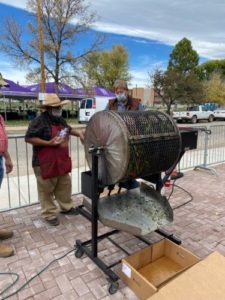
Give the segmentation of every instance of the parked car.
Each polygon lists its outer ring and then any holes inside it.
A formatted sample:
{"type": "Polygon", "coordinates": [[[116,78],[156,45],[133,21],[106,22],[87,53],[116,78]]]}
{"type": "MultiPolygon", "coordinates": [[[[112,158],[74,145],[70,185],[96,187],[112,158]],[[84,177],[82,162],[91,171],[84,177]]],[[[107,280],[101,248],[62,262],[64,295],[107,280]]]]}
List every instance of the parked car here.
{"type": "Polygon", "coordinates": [[[214,111],[214,116],[215,120],[225,120],[225,106],[221,106],[223,107],[220,107],[215,110],[214,111]]]}
{"type": "Polygon", "coordinates": [[[214,119],[214,115],[213,111],[209,110],[203,105],[195,105],[187,108],[187,110],[183,111],[174,111],[173,114],[173,119],[177,121],[177,122],[182,121],[189,121],[192,123],[196,123],[201,120],[207,120],[211,123],[214,119]]]}

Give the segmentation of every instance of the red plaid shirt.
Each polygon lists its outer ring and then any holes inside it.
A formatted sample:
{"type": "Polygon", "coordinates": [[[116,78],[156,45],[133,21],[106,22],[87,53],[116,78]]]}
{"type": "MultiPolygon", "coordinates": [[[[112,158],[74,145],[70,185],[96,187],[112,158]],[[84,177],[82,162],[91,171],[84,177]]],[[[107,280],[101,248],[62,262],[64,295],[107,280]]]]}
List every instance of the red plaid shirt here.
{"type": "Polygon", "coordinates": [[[5,129],[4,120],[2,116],[0,114],[0,155],[1,155],[5,152],[7,151],[8,147],[8,140],[7,135],[5,129]]]}

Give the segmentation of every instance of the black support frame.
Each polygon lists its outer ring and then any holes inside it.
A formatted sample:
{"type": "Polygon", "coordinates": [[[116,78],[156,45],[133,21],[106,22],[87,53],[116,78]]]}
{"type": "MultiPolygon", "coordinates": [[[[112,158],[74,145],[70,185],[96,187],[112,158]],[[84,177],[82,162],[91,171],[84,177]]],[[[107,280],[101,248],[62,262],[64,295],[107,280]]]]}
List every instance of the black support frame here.
{"type": "MultiPolygon", "coordinates": [[[[110,269],[115,266],[121,262],[120,260],[108,266],[98,257],[98,242],[106,238],[125,253],[127,255],[132,254],[129,253],[109,237],[120,232],[119,230],[113,230],[98,236],[98,210],[99,192],[98,169],[98,158],[101,154],[104,148],[100,147],[94,147],[89,150],[92,155],[91,185],[91,198],[92,202],[91,209],[91,214],[86,210],[85,210],[83,205],[77,206],[77,212],[83,216],[91,222],[91,239],[83,242],[79,240],[76,240],[75,249],[75,255],[78,259],[85,253],[104,273],[108,276],[108,280],[110,284],[109,289],[109,293],[113,294],[117,291],[119,286],[118,283],[119,278],[117,274],[110,269]]],[[[172,234],[168,234],[165,230],[158,229],[154,231],[177,244],[181,244],[181,240],[172,234]]],[[[141,236],[134,236],[148,245],[152,245],[148,240],[141,236]]],[[[160,191],[162,183],[157,183],[157,190],[160,191]]]]}

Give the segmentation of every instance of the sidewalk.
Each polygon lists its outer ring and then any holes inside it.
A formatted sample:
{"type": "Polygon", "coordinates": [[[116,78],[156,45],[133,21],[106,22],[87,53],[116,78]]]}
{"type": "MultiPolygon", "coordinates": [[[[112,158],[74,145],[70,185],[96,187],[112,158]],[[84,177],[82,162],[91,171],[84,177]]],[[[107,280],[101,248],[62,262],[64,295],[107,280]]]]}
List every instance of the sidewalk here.
{"type": "MultiPolygon", "coordinates": [[[[225,173],[225,164],[214,167],[218,175],[213,175],[206,171],[190,171],[185,173],[184,177],[176,181],[176,184],[185,189],[195,198],[186,205],[182,205],[191,199],[188,194],[176,187],[169,203],[174,207],[182,206],[174,210],[174,222],[164,228],[168,232],[176,234],[182,241],[184,247],[202,258],[216,250],[225,255],[225,193],[224,189],[225,173]]],[[[20,274],[20,279],[16,286],[17,288],[33,275],[39,271],[51,261],[59,257],[73,248],[76,238],[84,241],[90,238],[91,224],[81,216],[60,216],[61,224],[57,227],[50,227],[43,222],[40,217],[40,208],[38,204],[28,207],[6,212],[0,214],[0,227],[13,229],[14,237],[6,242],[13,245],[15,249],[15,256],[0,260],[0,272],[14,271],[20,274]]],[[[113,299],[124,300],[138,300],[133,292],[120,281],[119,291],[113,295],[109,295],[107,278],[88,257],[76,258],[73,252],[56,262],[35,279],[25,289],[9,299],[39,299],[43,300],[52,299],[58,300],[67,299],[94,300],[98,299],[107,300],[113,299]]],[[[99,255],[106,263],[111,263],[121,258],[124,254],[106,239],[99,243],[99,255]]],[[[143,243],[127,233],[122,232],[113,238],[130,253],[144,247],[143,243]]],[[[0,281],[0,290],[9,283],[9,277],[3,275],[0,281]]],[[[155,233],[146,236],[150,241],[154,242],[162,238],[155,233]]],[[[73,199],[76,205],[82,201],[82,196],[78,196],[73,199]]],[[[100,225],[99,234],[109,229],[100,225]]]]}

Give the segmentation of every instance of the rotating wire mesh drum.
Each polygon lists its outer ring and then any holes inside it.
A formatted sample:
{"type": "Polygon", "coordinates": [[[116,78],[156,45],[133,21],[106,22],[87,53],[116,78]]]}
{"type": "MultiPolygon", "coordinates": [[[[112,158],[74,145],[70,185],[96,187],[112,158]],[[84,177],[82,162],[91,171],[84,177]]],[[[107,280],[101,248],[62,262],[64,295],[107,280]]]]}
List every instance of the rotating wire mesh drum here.
{"type": "Polygon", "coordinates": [[[138,112],[130,111],[124,112],[102,111],[96,113],[90,120],[86,129],[84,145],[85,147],[85,152],[89,167],[91,168],[92,158],[89,149],[91,146],[98,147],[103,147],[103,153],[99,157],[99,179],[102,184],[107,185],[114,184],[124,179],[133,178],[144,178],[150,175],[168,170],[177,161],[181,148],[181,140],[179,131],[175,123],[170,116],[162,112],[156,111],[144,111],[138,112]]]}

